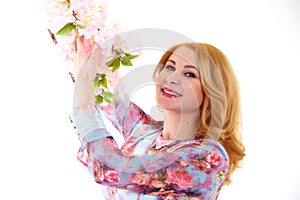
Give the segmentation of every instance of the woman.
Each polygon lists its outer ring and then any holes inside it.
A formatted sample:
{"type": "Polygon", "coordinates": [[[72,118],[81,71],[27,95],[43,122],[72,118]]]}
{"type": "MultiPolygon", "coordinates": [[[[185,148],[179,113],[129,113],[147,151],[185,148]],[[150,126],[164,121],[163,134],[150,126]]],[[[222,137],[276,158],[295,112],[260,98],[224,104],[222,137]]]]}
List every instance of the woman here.
{"type": "Polygon", "coordinates": [[[101,185],[105,199],[217,199],[219,193],[222,186],[231,182],[231,175],[243,158],[245,149],[240,139],[240,108],[238,84],[229,62],[223,53],[212,45],[201,43],[185,43],[174,46],[165,52],[158,64],[153,75],[156,85],[156,98],[158,106],[164,110],[164,122],[157,121],[153,119],[127,98],[116,98],[115,107],[109,106],[104,107],[95,106],[91,83],[96,73],[96,62],[100,54],[100,49],[96,47],[88,58],[86,62],[81,62],[90,54],[84,49],[83,38],[79,37],[77,41],[77,49],[75,66],[82,66],[76,80],[74,92],[74,108],[71,117],[83,146],[79,152],[85,156],[80,157],[82,162],[87,165],[96,182],[101,185]],[[106,129],[100,111],[104,111],[107,116],[122,135],[125,141],[120,149],[113,137],[106,129]]]}

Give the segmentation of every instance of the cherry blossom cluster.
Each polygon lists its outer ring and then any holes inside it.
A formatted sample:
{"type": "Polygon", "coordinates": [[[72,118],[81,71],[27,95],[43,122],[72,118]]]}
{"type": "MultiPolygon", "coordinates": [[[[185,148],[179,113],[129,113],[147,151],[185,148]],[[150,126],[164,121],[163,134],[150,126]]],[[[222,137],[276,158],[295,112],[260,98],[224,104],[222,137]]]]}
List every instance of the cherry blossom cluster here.
{"type": "Polygon", "coordinates": [[[120,32],[120,26],[108,17],[106,0],[44,0],[44,6],[48,17],[47,28],[54,43],[58,48],[63,61],[65,61],[73,81],[75,81],[73,76],[74,72],[73,60],[74,42],[75,36],[84,36],[84,42],[87,49],[91,49],[94,45],[98,45],[101,49],[100,54],[103,55],[99,57],[106,59],[100,59],[98,65],[101,70],[97,73],[93,82],[93,90],[95,93],[95,97],[96,103],[101,104],[103,102],[114,105],[112,100],[116,95],[109,91],[117,83],[118,75],[115,71],[118,70],[121,65],[126,66],[132,66],[131,60],[138,56],[134,55],[123,50],[124,43],[121,38],[117,37],[120,32]]]}
{"type": "MultiPolygon", "coordinates": [[[[66,65],[72,73],[73,69],[72,60],[73,43],[75,34],[84,35],[85,41],[87,48],[91,45],[97,44],[99,45],[108,39],[113,37],[120,33],[120,25],[108,17],[107,8],[107,4],[105,0],[44,0],[44,6],[48,17],[47,26],[53,40],[60,52],[63,61],[66,61],[66,65]]],[[[110,47],[101,47],[104,49],[110,47]]],[[[108,50],[106,53],[110,53],[108,50]]]]}

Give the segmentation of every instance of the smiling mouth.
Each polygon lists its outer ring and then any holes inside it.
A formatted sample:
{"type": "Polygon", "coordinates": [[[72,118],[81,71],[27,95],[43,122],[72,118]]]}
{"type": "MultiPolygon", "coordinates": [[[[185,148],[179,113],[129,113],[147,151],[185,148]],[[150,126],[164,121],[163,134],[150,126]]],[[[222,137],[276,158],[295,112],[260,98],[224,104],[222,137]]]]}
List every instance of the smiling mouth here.
{"type": "Polygon", "coordinates": [[[170,98],[174,98],[182,96],[182,95],[170,89],[166,88],[162,88],[161,91],[162,91],[162,95],[167,97],[170,98]]]}

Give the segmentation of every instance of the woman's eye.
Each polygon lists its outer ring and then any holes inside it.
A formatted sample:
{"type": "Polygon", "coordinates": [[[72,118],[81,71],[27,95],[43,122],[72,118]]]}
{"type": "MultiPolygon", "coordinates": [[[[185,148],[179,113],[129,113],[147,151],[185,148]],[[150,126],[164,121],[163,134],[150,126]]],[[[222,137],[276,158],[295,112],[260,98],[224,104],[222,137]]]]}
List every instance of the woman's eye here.
{"type": "Polygon", "coordinates": [[[191,72],[188,72],[184,74],[188,77],[196,78],[196,75],[195,74],[191,72]]]}
{"type": "Polygon", "coordinates": [[[173,66],[167,65],[166,64],[165,68],[170,71],[175,71],[175,68],[173,66]]]}

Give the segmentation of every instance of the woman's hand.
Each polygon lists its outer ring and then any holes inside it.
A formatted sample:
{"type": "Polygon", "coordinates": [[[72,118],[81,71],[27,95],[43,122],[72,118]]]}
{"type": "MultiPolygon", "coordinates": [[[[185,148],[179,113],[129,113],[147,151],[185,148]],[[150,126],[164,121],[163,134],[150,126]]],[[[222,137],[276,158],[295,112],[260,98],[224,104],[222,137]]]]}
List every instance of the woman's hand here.
{"type": "Polygon", "coordinates": [[[75,78],[75,84],[73,98],[73,106],[83,109],[95,105],[95,101],[94,94],[92,90],[92,85],[96,75],[97,71],[98,65],[101,59],[104,59],[101,53],[101,49],[96,45],[89,49],[85,47],[84,40],[84,36],[78,36],[74,45],[75,50],[74,54],[74,58],[75,78]]]}
{"type": "Polygon", "coordinates": [[[92,44],[92,40],[86,41],[83,35],[80,36],[76,35],[73,42],[73,53],[74,71],[74,77],[76,81],[79,72],[83,64],[87,59],[91,53],[94,47],[94,44],[92,44]]]}

